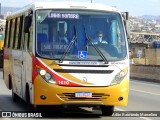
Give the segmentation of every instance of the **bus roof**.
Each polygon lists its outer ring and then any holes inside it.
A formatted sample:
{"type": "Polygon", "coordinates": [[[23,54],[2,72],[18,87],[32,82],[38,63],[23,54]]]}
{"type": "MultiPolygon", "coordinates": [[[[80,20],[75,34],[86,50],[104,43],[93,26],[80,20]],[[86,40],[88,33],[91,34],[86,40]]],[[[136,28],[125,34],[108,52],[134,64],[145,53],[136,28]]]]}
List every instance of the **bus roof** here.
{"type": "Polygon", "coordinates": [[[82,2],[71,2],[68,1],[64,2],[36,2],[31,4],[34,4],[36,9],[40,7],[45,9],[46,7],[46,9],[50,8],[54,8],[55,9],[59,8],[62,9],[60,8],[67,9],[92,9],[90,10],[94,9],[101,10],[113,11],[117,11],[118,10],[114,7],[109,6],[101,4],[94,3],[82,2]]]}
{"type": "Polygon", "coordinates": [[[94,10],[107,11],[118,12],[118,9],[117,8],[106,5],[96,3],[82,2],[76,2],[64,1],[66,2],[62,1],[64,2],[36,2],[29,4],[25,6],[21,9],[10,15],[9,16],[11,17],[16,16],[16,15],[27,11],[28,10],[44,9],[74,9],[89,10],[94,10]]]}

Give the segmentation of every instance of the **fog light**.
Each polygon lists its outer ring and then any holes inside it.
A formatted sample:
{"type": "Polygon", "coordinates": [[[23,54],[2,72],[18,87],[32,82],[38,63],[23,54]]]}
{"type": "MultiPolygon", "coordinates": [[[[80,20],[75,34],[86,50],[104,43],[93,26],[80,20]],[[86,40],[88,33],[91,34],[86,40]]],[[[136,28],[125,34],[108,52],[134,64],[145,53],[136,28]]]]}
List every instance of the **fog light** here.
{"type": "Polygon", "coordinates": [[[43,101],[44,99],[45,101],[46,97],[45,95],[41,95],[40,97],[43,101]]]}
{"type": "Polygon", "coordinates": [[[123,100],[123,97],[119,97],[118,100],[121,101],[123,100]]]}

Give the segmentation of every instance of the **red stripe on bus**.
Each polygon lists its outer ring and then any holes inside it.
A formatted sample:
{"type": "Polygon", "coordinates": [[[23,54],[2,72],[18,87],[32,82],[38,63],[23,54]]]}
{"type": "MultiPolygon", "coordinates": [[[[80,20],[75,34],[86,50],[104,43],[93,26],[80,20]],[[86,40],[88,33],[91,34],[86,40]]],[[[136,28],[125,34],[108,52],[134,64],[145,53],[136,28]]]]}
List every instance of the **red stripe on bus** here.
{"type": "Polygon", "coordinates": [[[49,66],[44,66],[41,61],[39,61],[33,54],[32,56],[32,64],[33,62],[32,67],[32,75],[33,73],[32,78],[32,83],[34,83],[34,80],[38,74],[36,70],[36,66],[38,66],[49,72],[54,78],[56,81],[58,85],[63,86],[82,86],[82,85],[69,81],[63,78],[59,75],[58,76],[58,72],[57,74],[52,71],[47,67],[49,66]]]}
{"type": "Polygon", "coordinates": [[[38,74],[36,70],[36,67],[37,61],[36,57],[32,54],[32,84],[34,84],[34,81],[36,77],[38,74]]]}

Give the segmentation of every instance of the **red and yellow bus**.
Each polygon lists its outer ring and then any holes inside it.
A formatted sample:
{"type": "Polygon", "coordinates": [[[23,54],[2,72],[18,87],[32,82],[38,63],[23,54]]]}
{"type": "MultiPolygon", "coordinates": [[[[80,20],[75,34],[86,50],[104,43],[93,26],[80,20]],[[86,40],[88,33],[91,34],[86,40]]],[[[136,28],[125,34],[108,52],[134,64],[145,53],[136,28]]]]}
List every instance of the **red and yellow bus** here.
{"type": "Polygon", "coordinates": [[[1,33],[0,31],[0,50],[3,50],[4,42],[4,33],[3,32],[1,33]]]}
{"type": "Polygon", "coordinates": [[[127,37],[125,23],[127,23],[127,17],[122,17],[122,15],[116,8],[98,4],[78,2],[52,2],[50,3],[46,2],[42,3],[38,2],[26,6],[22,9],[8,16],[6,20],[6,25],[4,49],[4,81],[7,87],[12,90],[12,97],[14,101],[17,101],[20,97],[28,103],[36,106],[43,105],[53,105],[68,106],[73,105],[91,107],[99,106],[102,111],[103,115],[111,115],[114,111],[114,106],[126,106],[128,101],[129,81],[129,61],[127,37]]]}
{"type": "Polygon", "coordinates": [[[2,32],[4,31],[0,32],[0,68],[4,67],[3,66],[3,55],[4,41],[4,32],[2,32]]]}

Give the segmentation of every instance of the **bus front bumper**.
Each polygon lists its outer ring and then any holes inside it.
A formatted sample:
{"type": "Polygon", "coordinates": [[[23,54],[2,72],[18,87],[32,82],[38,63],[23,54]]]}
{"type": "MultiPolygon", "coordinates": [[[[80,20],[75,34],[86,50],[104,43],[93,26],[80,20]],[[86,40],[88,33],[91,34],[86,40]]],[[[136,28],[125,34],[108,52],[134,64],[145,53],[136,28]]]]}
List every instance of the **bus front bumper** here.
{"type": "Polygon", "coordinates": [[[34,84],[34,97],[33,104],[36,105],[71,105],[87,105],[105,105],[122,106],[126,106],[128,102],[129,81],[127,78],[127,77],[122,80],[120,84],[104,87],[75,87],[61,86],[48,83],[45,81],[39,76],[35,79],[34,84]],[[93,95],[90,97],[75,97],[75,93],[77,93],[78,92],[90,93],[93,95]]]}

